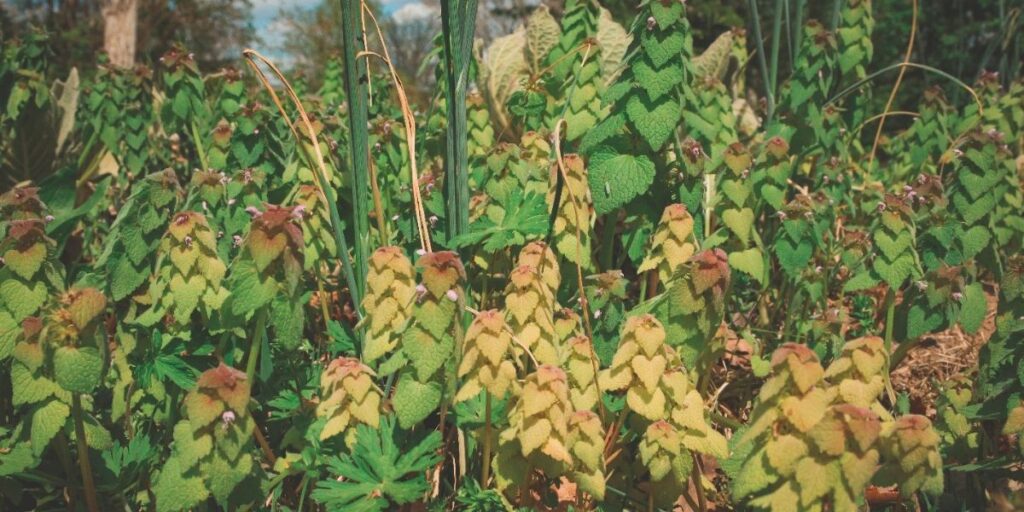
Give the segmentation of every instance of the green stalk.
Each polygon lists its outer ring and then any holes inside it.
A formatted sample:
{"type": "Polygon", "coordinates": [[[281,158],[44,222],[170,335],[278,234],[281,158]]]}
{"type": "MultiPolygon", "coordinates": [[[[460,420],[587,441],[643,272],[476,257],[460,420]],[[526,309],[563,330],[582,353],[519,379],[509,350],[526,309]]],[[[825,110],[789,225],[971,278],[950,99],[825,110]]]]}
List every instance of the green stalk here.
{"type": "Polygon", "coordinates": [[[209,171],[206,154],[200,137],[198,127],[193,119],[190,126],[193,139],[200,161],[203,171],[209,171]]]}
{"type": "Polygon", "coordinates": [[[481,486],[483,488],[487,488],[490,475],[491,445],[491,428],[492,399],[489,392],[485,390],[485,426],[483,450],[483,464],[481,486]]]}
{"type": "Polygon", "coordinates": [[[73,414],[79,465],[82,476],[83,488],[86,501],[89,512],[100,512],[97,495],[89,458],[83,419],[83,415],[81,403],[81,396],[77,393],[72,393],[72,416],[73,414]]]}
{"type": "Polygon", "coordinates": [[[246,374],[251,386],[253,385],[258,361],[266,329],[266,323],[267,313],[265,308],[260,310],[256,314],[256,325],[249,350],[249,354],[247,360],[246,374]]]}
{"type": "MultiPolygon", "coordinates": [[[[885,354],[892,354],[893,335],[895,314],[895,291],[890,287],[887,292],[885,300],[886,314],[886,319],[884,343],[885,354]]],[[[895,405],[895,393],[892,387],[890,372],[886,371],[884,374],[884,383],[891,402],[895,405]]]]}
{"type": "Polygon", "coordinates": [[[803,14],[806,0],[796,0],[796,5],[793,11],[793,19],[791,37],[792,37],[791,48],[792,57],[791,68],[799,56],[799,52],[802,44],[803,28],[803,14]]]}
{"type": "Polygon", "coordinates": [[[470,52],[475,26],[477,0],[442,0],[441,4],[445,62],[443,66],[445,72],[447,100],[446,105],[447,111],[445,171],[446,178],[448,234],[449,239],[465,232],[469,224],[468,152],[467,148],[468,130],[466,108],[466,96],[471,58],[470,52]]]}
{"type": "Polygon", "coordinates": [[[771,51],[771,61],[769,71],[771,97],[775,97],[777,93],[778,73],[778,63],[781,46],[781,33],[783,9],[783,4],[784,0],[775,0],[774,13],[772,30],[771,51]]]}
{"type": "Polygon", "coordinates": [[[773,118],[775,109],[775,98],[770,88],[771,84],[765,51],[763,38],[760,25],[760,18],[757,6],[757,0],[748,0],[748,7],[751,13],[752,22],[760,69],[765,88],[765,95],[767,106],[766,124],[773,118]]]}
{"type": "Polygon", "coordinates": [[[832,18],[830,26],[830,31],[834,33],[837,29],[839,24],[843,0],[834,0],[833,5],[833,11],[832,18]]]}
{"type": "MultiPolygon", "coordinates": [[[[341,0],[343,49],[343,56],[346,98],[348,105],[348,114],[350,167],[353,173],[352,194],[355,270],[355,278],[348,282],[354,299],[361,297],[368,269],[369,247],[369,147],[367,127],[368,119],[368,87],[369,79],[367,67],[359,67],[357,53],[364,51],[361,28],[362,0],[341,0]]],[[[343,245],[344,240],[342,236],[339,240],[339,245],[343,245]]],[[[332,224],[336,219],[332,210],[332,224]]],[[[355,300],[357,307],[360,300],[355,300]]]]}
{"type": "Polygon", "coordinates": [[[614,249],[614,238],[617,220],[617,216],[618,210],[605,214],[604,219],[602,239],[603,243],[601,249],[599,260],[600,260],[601,269],[606,271],[611,269],[613,263],[614,249]]]}
{"type": "MultiPolygon", "coordinates": [[[[861,86],[890,71],[906,67],[916,68],[936,74],[949,80],[963,89],[973,93],[971,88],[967,84],[950,74],[931,66],[912,62],[900,62],[880,69],[857,81],[836,94],[825,103],[822,108],[833,104],[852,92],[858,90],[861,86]]],[[[976,96],[975,101],[980,103],[976,96]]]]}

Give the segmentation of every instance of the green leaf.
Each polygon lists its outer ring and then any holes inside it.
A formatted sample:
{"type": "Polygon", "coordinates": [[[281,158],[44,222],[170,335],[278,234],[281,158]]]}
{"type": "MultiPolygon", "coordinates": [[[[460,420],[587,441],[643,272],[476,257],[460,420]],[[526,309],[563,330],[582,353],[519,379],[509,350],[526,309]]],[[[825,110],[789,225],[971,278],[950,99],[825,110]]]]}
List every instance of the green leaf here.
{"type": "Polygon", "coordinates": [[[724,211],[721,218],[723,222],[739,239],[742,244],[746,245],[750,239],[754,221],[754,213],[752,209],[748,208],[744,208],[740,210],[733,209],[724,211]]]}
{"type": "Polygon", "coordinates": [[[404,372],[398,382],[392,402],[400,424],[404,428],[410,428],[423,420],[433,412],[440,404],[442,393],[441,386],[435,382],[424,383],[417,381],[410,372],[404,372]]]}
{"type": "Polygon", "coordinates": [[[54,355],[54,369],[56,382],[63,388],[74,393],[89,394],[98,386],[101,380],[104,362],[99,350],[93,347],[86,347],[80,348],[66,346],[58,348],[54,355]]]}
{"type": "Polygon", "coordinates": [[[960,318],[960,322],[965,332],[969,334],[974,334],[980,329],[987,315],[987,301],[983,287],[980,283],[972,283],[966,287],[963,294],[960,318]]]}
{"type": "Polygon", "coordinates": [[[171,457],[163,466],[153,489],[156,499],[156,508],[158,512],[174,512],[192,509],[207,499],[209,492],[198,475],[193,473],[186,474],[186,470],[181,467],[177,458],[171,457]]]}
{"type": "Polygon", "coordinates": [[[283,295],[279,295],[272,301],[269,316],[270,324],[274,329],[276,340],[288,349],[293,349],[299,346],[303,339],[304,319],[303,301],[283,295]]]}
{"type": "Polygon", "coordinates": [[[231,295],[232,311],[236,314],[244,314],[259,309],[271,301],[278,292],[278,283],[272,278],[268,277],[262,278],[252,263],[246,260],[242,260],[235,264],[232,269],[233,282],[231,288],[231,295]]]}
{"type": "Polygon", "coordinates": [[[653,1],[648,4],[652,16],[661,30],[667,30],[683,15],[684,11],[682,2],[667,2],[653,1]]]}
{"type": "Polygon", "coordinates": [[[378,430],[363,424],[357,427],[355,445],[350,454],[328,460],[331,477],[318,483],[312,494],[312,498],[330,510],[373,511],[393,509],[421,498],[429,490],[425,476],[426,472],[441,460],[438,452],[441,442],[441,433],[435,430],[414,445],[408,443],[410,435],[396,435],[394,420],[389,417],[384,417],[378,430]],[[407,442],[398,445],[399,439],[407,442]]]}
{"type": "Polygon", "coordinates": [[[905,253],[892,261],[886,261],[881,257],[876,257],[872,264],[874,270],[891,288],[899,288],[911,277],[917,273],[916,263],[911,253],[905,253]]]}
{"type": "Polygon", "coordinates": [[[988,246],[991,241],[991,234],[988,228],[980,225],[976,225],[965,231],[961,237],[961,243],[963,247],[964,257],[966,259],[972,258],[977,255],[988,246]]]}
{"type": "Polygon", "coordinates": [[[868,289],[878,284],[878,280],[869,272],[863,271],[853,276],[849,281],[847,281],[843,288],[844,292],[854,292],[868,289]]]}
{"type": "Polygon", "coordinates": [[[631,68],[636,78],[638,85],[644,89],[650,98],[659,98],[667,94],[675,88],[679,86],[684,80],[684,75],[682,67],[677,63],[670,63],[658,69],[654,68],[648,60],[638,60],[635,65],[631,68]]]}
{"type": "Polygon", "coordinates": [[[47,289],[43,280],[37,280],[30,282],[25,282],[12,278],[5,278],[0,283],[0,298],[13,315],[15,319],[20,320],[37,312],[45,302],[48,295],[47,289]]]}
{"type": "Polygon", "coordinates": [[[499,203],[504,211],[504,215],[496,221],[488,216],[483,217],[472,224],[467,232],[452,238],[449,242],[450,248],[462,248],[481,243],[485,252],[493,253],[512,246],[523,245],[530,238],[542,235],[546,232],[548,221],[544,197],[534,193],[525,193],[519,188],[513,188],[499,203]]]}
{"type": "Polygon", "coordinates": [[[34,455],[39,456],[44,452],[49,443],[64,426],[70,414],[70,409],[66,404],[57,400],[51,400],[41,407],[37,408],[32,415],[30,438],[34,455]]]}
{"type": "Polygon", "coordinates": [[[653,150],[657,151],[661,149],[671,136],[682,117],[682,109],[677,99],[668,97],[651,100],[644,98],[642,94],[632,94],[626,102],[625,111],[627,116],[639,135],[644,139],[653,150]]]}
{"type": "Polygon", "coordinates": [[[653,182],[655,174],[655,165],[646,155],[619,154],[611,147],[603,146],[598,148],[590,159],[588,180],[596,214],[602,215],[625,205],[638,196],[647,191],[653,182]]]}
{"type": "Polygon", "coordinates": [[[11,367],[12,405],[30,404],[40,402],[53,395],[57,389],[53,382],[42,375],[40,370],[31,371],[24,364],[14,363],[11,367]]]}
{"type": "Polygon", "coordinates": [[[730,266],[751,276],[759,282],[764,283],[764,257],[760,249],[756,248],[752,248],[745,250],[728,254],[728,261],[730,266]]]}

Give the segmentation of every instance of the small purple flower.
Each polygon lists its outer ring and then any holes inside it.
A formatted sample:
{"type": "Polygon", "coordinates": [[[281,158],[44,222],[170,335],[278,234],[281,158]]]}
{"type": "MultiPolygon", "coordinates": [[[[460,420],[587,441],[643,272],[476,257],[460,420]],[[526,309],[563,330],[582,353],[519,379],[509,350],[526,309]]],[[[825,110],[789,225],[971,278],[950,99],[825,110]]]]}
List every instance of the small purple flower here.
{"type": "Polygon", "coordinates": [[[458,299],[458,295],[457,291],[453,289],[449,289],[445,294],[447,298],[453,302],[456,302],[458,299]]]}
{"type": "Polygon", "coordinates": [[[787,215],[784,211],[780,211],[776,213],[776,216],[781,220],[785,220],[787,219],[787,215]]]}
{"type": "Polygon", "coordinates": [[[952,298],[958,302],[962,300],[964,295],[960,292],[953,292],[952,294],[952,298]]]}
{"type": "Polygon", "coordinates": [[[425,250],[421,248],[416,250],[416,254],[419,256],[422,256],[427,253],[426,252],[425,250]]]}
{"type": "Polygon", "coordinates": [[[883,212],[886,210],[886,206],[884,202],[879,202],[877,205],[877,209],[879,212],[883,212]]]}
{"type": "Polygon", "coordinates": [[[242,242],[242,237],[238,235],[235,235],[232,237],[233,247],[237,247],[236,248],[240,246],[242,242]]]}
{"type": "Polygon", "coordinates": [[[305,205],[299,205],[294,207],[291,213],[292,218],[296,220],[302,220],[304,216],[306,208],[305,205]]]}
{"type": "Polygon", "coordinates": [[[245,210],[250,216],[250,217],[254,218],[259,217],[262,213],[254,206],[250,206],[245,209],[245,210]]]}
{"type": "Polygon", "coordinates": [[[56,218],[52,215],[47,215],[44,217],[44,221],[47,223],[53,222],[52,221],[56,218]]]}

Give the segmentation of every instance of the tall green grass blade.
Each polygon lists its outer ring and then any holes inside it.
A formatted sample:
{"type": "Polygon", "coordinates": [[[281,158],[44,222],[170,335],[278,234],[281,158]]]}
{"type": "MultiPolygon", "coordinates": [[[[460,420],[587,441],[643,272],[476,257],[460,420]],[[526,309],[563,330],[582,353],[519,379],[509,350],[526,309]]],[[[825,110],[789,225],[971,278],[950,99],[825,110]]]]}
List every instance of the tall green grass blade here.
{"type": "Polygon", "coordinates": [[[363,292],[369,254],[369,219],[368,215],[370,203],[369,190],[369,147],[367,127],[368,119],[368,79],[366,66],[359,66],[358,53],[364,50],[361,34],[360,14],[361,4],[360,0],[341,0],[342,17],[343,55],[346,97],[348,104],[348,115],[350,168],[353,176],[352,183],[352,197],[355,265],[356,275],[354,286],[351,291],[357,307],[363,292]]]}
{"type": "Polygon", "coordinates": [[[441,4],[444,47],[444,63],[447,104],[446,150],[445,165],[448,232],[446,236],[450,239],[467,231],[469,223],[468,154],[467,147],[468,133],[466,107],[466,97],[478,0],[443,0],[441,4]]]}
{"type": "Polygon", "coordinates": [[[766,123],[773,118],[775,109],[775,100],[773,92],[771,88],[771,83],[761,28],[761,23],[757,5],[757,0],[748,0],[748,8],[750,12],[759,65],[765,90],[765,94],[767,105],[766,123]]]}

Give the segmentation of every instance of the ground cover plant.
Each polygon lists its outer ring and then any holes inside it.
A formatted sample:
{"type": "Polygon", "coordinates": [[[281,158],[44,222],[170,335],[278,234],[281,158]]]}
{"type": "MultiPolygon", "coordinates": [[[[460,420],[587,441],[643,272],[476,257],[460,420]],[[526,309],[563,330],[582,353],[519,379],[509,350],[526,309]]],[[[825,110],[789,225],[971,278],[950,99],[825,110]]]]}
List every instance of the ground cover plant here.
{"type": "MultiPolygon", "coordinates": [[[[569,0],[556,11],[538,6],[517,30],[485,44],[473,41],[477,3],[441,1],[443,25],[426,72],[437,77],[437,91],[425,104],[411,104],[370,5],[342,0],[344,52],[324,65],[324,84],[312,91],[249,49],[235,67],[203,75],[188,49],[174,45],[151,67],[83,69],[55,77],[46,33],[3,39],[0,78],[0,510],[824,510],[1015,510],[1024,506],[1024,89],[1011,58],[970,85],[908,56],[895,66],[873,62],[874,11],[870,0],[840,0],[825,7],[776,1],[767,39],[754,1],[750,28],[726,31],[705,48],[696,48],[686,2],[655,0],[631,7],[631,22],[621,23],[596,1],[569,0]],[[926,73],[935,80],[913,112],[890,108],[904,73],[926,73]],[[947,373],[927,373],[937,346],[948,339],[970,340],[969,354],[947,373]]],[[[1009,28],[1000,53],[1020,48],[1020,37],[1009,28]]]]}

